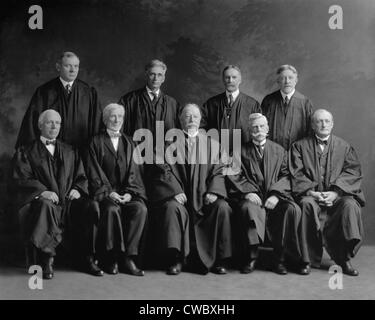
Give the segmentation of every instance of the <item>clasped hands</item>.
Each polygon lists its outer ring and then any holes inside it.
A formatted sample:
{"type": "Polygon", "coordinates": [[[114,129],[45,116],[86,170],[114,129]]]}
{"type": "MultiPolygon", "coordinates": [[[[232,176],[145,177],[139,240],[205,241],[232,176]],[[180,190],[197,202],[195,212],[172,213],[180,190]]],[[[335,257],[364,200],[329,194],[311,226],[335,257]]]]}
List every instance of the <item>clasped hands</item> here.
{"type": "Polygon", "coordinates": [[[334,191],[318,192],[309,190],[307,194],[308,196],[312,196],[321,206],[331,207],[335,201],[338,197],[338,193],[334,191]]]}
{"type": "MultiPolygon", "coordinates": [[[[59,202],[59,198],[57,194],[55,192],[51,191],[45,191],[41,193],[40,196],[41,197],[48,200],[52,201],[54,204],[58,204],[59,202]]],[[[72,189],[69,193],[68,197],[67,198],[68,200],[72,200],[79,199],[81,196],[80,192],[78,190],[74,189],[72,189]]]]}
{"type": "MultiPolygon", "coordinates": [[[[272,210],[275,208],[279,201],[279,199],[277,196],[273,195],[272,195],[265,201],[264,206],[267,209],[272,210]]],[[[245,199],[246,199],[253,203],[257,205],[262,206],[262,201],[259,196],[255,193],[249,193],[245,195],[245,199]]]]}
{"type": "Polygon", "coordinates": [[[119,193],[112,191],[109,196],[115,203],[121,204],[125,204],[127,202],[131,201],[132,197],[131,194],[127,193],[126,193],[123,195],[117,194],[119,193]]]}
{"type": "MultiPolygon", "coordinates": [[[[216,201],[218,197],[214,194],[210,193],[205,194],[204,203],[207,205],[212,203],[216,201]]],[[[184,192],[179,194],[174,196],[175,200],[181,204],[183,205],[187,202],[187,198],[184,192]]]]}

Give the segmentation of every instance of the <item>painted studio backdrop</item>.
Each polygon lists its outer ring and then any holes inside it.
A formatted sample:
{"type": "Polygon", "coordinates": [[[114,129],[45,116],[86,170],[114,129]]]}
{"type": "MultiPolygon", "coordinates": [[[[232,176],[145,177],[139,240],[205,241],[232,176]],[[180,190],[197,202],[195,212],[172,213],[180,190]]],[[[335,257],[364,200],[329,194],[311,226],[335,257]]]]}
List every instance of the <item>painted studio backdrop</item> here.
{"type": "Polygon", "coordinates": [[[363,210],[365,229],[365,244],[375,244],[375,221],[373,196],[375,189],[375,0],[211,0],[88,0],[74,1],[48,0],[42,1],[2,1],[0,15],[0,204],[1,215],[7,212],[6,188],[11,157],[21,121],[31,97],[37,87],[56,76],[55,65],[56,57],[64,50],[75,51],[81,58],[81,67],[79,77],[97,89],[103,105],[109,102],[116,102],[121,95],[142,85],[144,63],[153,58],[163,59],[168,66],[167,77],[163,89],[182,103],[189,101],[201,104],[209,97],[223,91],[220,72],[225,64],[235,64],[240,66],[243,76],[242,91],[254,97],[260,102],[266,94],[276,89],[274,71],[280,64],[293,64],[299,72],[299,82],[296,89],[312,99],[315,108],[324,107],[333,112],[335,122],[334,133],[351,143],[357,151],[363,167],[364,181],[363,188],[367,197],[367,207],[363,210]],[[43,30],[31,30],[28,25],[29,15],[28,10],[32,4],[39,4],[43,10],[43,30]],[[328,9],[333,5],[341,6],[343,13],[343,29],[330,29],[328,22],[331,16],[328,9]]]}

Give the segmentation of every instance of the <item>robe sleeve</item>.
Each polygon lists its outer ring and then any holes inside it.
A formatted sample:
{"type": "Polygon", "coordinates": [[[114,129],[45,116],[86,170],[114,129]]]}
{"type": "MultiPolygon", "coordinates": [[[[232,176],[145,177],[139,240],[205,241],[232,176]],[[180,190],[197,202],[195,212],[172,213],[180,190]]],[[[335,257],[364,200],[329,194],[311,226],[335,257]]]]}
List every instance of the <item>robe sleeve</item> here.
{"type": "Polygon", "coordinates": [[[248,178],[246,173],[245,172],[244,168],[241,168],[241,172],[235,175],[229,175],[225,178],[227,178],[228,193],[230,196],[235,198],[240,199],[244,198],[245,195],[249,193],[259,193],[259,189],[254,182],[253,182],[248,178]]]}
{"type": "Polygon", "coordinates": [[[305,168],[302,160],[301,145],[298,143],[294,143],[291,148],[289,152],[289,168],[291,176],[291,181],[292,191],[295,196],[299,197],[304,195],[310,190],[314,190],[318,186],[318,182],[313,181],[309,179],[305,173],[305,170],[308,170],[312,168],[305,168]]]}
{"type": "Polygon", "coordinates": [[[331,182],[331,188],[338,188],[345,195],[351,195],[355,197],[363,207],[365,204],[365,200],[363,194],[361,190],[361,185],[362,177],[361,166],[355,151],[351,146],[346,153],[344,163],[341,174],[337,178],[335,181],[331,182]]]}
{"type": "Polygon", "coordinates": [[[81,195],[88,196],[89,192],[88,191],[88,180],[86,176],[82,160],[77,150],[73,152],[75,153],[75,163],[74,180],[72,185],[72,189],[74,189],[78,190],[81,194],[81,195]]]}
{"type": "Polygon", "coordinates": [[[201,116],[200,128],[205,129],[207,132],[208,128],[208,102],[206,101],[201,108],[201,116]]]}
{"type": "Polygon", "coordinates": [[[207,193],[211,193],[216,195],[222,198],[227,198],[227,193],[225,183],[225,176],[223,175],[224,165],[220,164],[213,164],[209,176],[207,191],[207,193]]]}
{"type": "Polygon", "coordinates": [[[291,196],[291,187],[289,171],[288,166],[288,155],[286,151],[284,151],[283,160],[280,169],[278,177],[276,182],[272,184],[271,185],[268,192],[268,197],[272,195],[274,195],[284,200],[294,200],[291,196]]]}
{"type": "Polygon", "coordinates": [[[37,89],[32,98],[27,109],[22,121],[17,140],[15,148],[17,148],[21,146],[29,144],[39,136],[39,131],[37,123],[38,122],[38,118],[41,112],[42,99],[40,89],[37,89]]]}
{"type": "Polygon", "coordinates": [[[134,127],[134,125],[132,122],[133,117],[132,106],[133,103],[132,98],[128,97],[128,95],[124,95],[119,99],[118,104],[122,105],[124,108],[124,122],[122,128],[123,133],[130,137],[133,137],[134,132],[132,132],[134,127]]]}
{"type": "Polygon", "coordinates": [[[306,123],[305,125],[306,131],[306,135],[304,136],[310,136],[314,134],[311,124],[311,119],[313,112],[313,106],[312,102],[308,99],[307,98],[306,105],[306,120],[305,118],[306,123]]]}
{"type": "Polygon", "coordinates": [[[161,202],[171,198],[180,193],[185,193],[183,188],[169,164],[156,164],[152,166],[152,177],[151,182],[152,186],[150,192],[150,200],[154,202],[161,202]]]}
{"type": "Polygon", "coordinates": [[[91,197],[95,200],[100,201],[110,194],[112,191],[112,187],[101,167],[98,158],[100,156],[95,144],[94,139],[89,145],[89,146],[85,152],[84,159],[86,169],[88,178],[89,193],[91,197]]]}
{"type": "Polygon", "coordinates": [[[98,93],[94,87],[91,87],[90,91],[91,95],[91,99],[90,103],[92,115],[89,118],[91,122],[92,127],[91,132],[91,136],[90,134],[89,139],[94,136],[98,134],[104,128],[104,124],[102,120],[102,111],[100,101],[98,97],[98,93]]]}
{"type": "Polygon", "coordinates": [[[13,189],[15,192],[15,206],[20,207],[30,202],[40,195],[43,191],[48,191],[48,188],[42,183],[38,180],[33,170],[24,147],[21,147],[17,149],[12,161],[13,165],[12,180],[13,189]]]}
{"type": "MultiPolygon", "coordinates": [[[[142,172],[141,165],[136,164],[133,158],[133,152],[139,152],[138,148],[134,148],[134,144],[132,142],[131,146],[132,146],[128,155],[128,170],[127,183],[124,187],[123,193],[128,193],[136,197],[142,198],[143,200],[147,200],[146,194],[141,172],[142,172]]],[[[136,158],[140,158],[140,154],[139,156],[136,158]]]]}

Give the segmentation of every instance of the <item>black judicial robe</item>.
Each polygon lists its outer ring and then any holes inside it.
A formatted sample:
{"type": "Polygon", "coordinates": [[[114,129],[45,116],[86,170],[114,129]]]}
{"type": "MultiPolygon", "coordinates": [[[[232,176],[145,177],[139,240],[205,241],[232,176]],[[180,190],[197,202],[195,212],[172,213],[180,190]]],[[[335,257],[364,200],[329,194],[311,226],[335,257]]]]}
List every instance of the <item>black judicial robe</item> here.
{"type": "MultiPolygon", "coordinates": [[[[237,175],[227,176],[228,186],[230,196],[239,201],[248,193],[256,193],[264,203],[270,196],[275,195],[282,201],[293,202],[291,194],[291,189],[288,166],[288,157],[284,148],[273,142],[267,139],[263,152],[263,158],[259,160],[256,148],[254,144],[250,142],[242,147],[241,154],[242,168],[241,173],[237,175]]],[[[266,214],[265,209],[259,207],[259,210],[263,210],[263,214],[251,216],[254,220],[260,239],[264,241],[266,226],[266,214]]]]}
{"type": "Polygon", "coordinates": [[[125,193],[131,194],[133,199],[146,200],[145,190],[141,175],[139,170],[139,166],[133,160],[133,153],[136,147],[129,137],[123,134],[121,138],[122,146],[119,140],[119,151],[121,146],[124,152],[117,152],[115,150],[109,136],[105,131],[94,137],[85,153],[84,161],[89,181],[89,190],[90,194],[94,200],[100,201],[109,196],[112,190],[122,195],[125,193]],[[117,185],[112,181],[118,181],[117,185]]]}
{"type": "Polygon", "coordinates": [[[233,104],[230,117],[226,116],[225,110],[228,104],[226,93],[224,92],[209,99],[205,102],[202,108],[202,114],[201,127],[208,131],[210,129],[216,129],[220,131],[222,129],[241,129],[241,138],[243,143],[250,141],[249,128],[249,114],[262,112],[258,101],[251,97],[241,92],[239,94],[233,104]]]}
{"type": "Polygon", "coordinates": [[[319,265],[322,257],[322,234],[325,239],[324,243],[328,253],[337,263],[348,258],[349,254],[352,258],[360,248],[363,235],[363,229],[360,208],[365,205],[365,198],[361,188],[362,175],[360,163],[354,150],[349,144],[339,137],[332,135],[328,141],[327,159],[324,177],[322,174],[319,162],[319,146],[316,142],[316,138],[311,136],[294,143],[290,151],[290,169],[293,194],[300,204],[302,210],[301,233],[303,257],[304,261],[319,265]],[[318,191],[335,191],[340,195],[331,208],[321,207],[305,195],[309,190],[318,191]],[[304,214],[304,210],[309,211],[304,214]]]}
{"type": "Polygon", "coordinates": [[[32,241],[36,247],[46,251],[52,251],[62,240],[62,234],[65,222],[69,219],[70,209],[73,201],[66,200],[72,188],[78,190],[83,198],[88,195],[88,188],[87,180],[82,162],[77,152],[69,145],[57,140],[55,152],[53,157],[46,148],[44,144],[38,139],[28,145],[24,146],[18,148],[13,158],[13,186],[15,193],[15,202],[17,206],[22,232],[32,232],[32,241]],[[47,216],[43,215],[39,219],[38,224],[34,226],[26,225],[31,213],[32,204],[40,194],[45,191],[53,191],[59,196],[59,204],[51,204],[53,219],[47,216]],[[34,227],[34,230],[27,230],[34,227]],[[44,230],[48,230],[47,234],[44,230]]]}
{"type": "MultiPolygon", "coordinates": [[[[216,158],[216,154],[210,152],[213,150],[219,150],[219,144],[208,136],[206,140],[202,134],[198,134],[196,146],[197,158],[196,163],[190,165],[190,175],[184,163],[184,159],[180,159],[182,164],[177,163],[173,165],[168,164],[168,160],[166,164],[155,164],[153,171],[153,188],[150,194],[150,201],[155,204],[159,204],[163,202],[172,199],[176,194],[185,193],[187,197],[187,202],[185,205],[189,213],[190,226],[193,227],[195,239],[189,241],[191,242],[195,240],[198,253],[204,265],[209,268],[215,262],[216,250],[215,242],[209,243],[207,239],[215,238],[215,234],[219,231],[213,216],[210,221],[210,212],[207,211],[204,204],[204,197],[206,193],[211,193],[225,199],[227,196],[225,184],[225,178],[223,175],[223,165],[212,163],[210,159],[216,158]],[[198,164],[203,162],[207,164],[198,164]],[[203,218],[208,217],[208,220],[203,218]],[[211,145],[214,145],[213,149],[211,145]]],[[[177,148],[179,156],[184,156],[185,143],[178,143],[177,148]]],[[[170,155],[167,150],[168,144],[166,147],[166,160],[170,155]]]]}
{"type": "Polygon", "coordinates": [[[156,121],[164,121],[164,132],[165,132],[173,128],[179,127],[178,112],[178,104],[174,98],[165,94],[161,90],[158,99],[155,105],[154,105],[149,96],[145,86],[143,88],[130,92],[121,97],[118,103],[124,106],[125,112],[123,128],[123,132],[132,138],[135,131],[142,128],[150,130],[154,136],[155,140],[156,121]]]}
{"type": "Polygon", "coordinates": [[[140,171],[140,166],[133,161],[133,154],[135,152],[135,146],[129,137],[123,134],[119,139],[118,149],[116,153],[111,140],[107,132],[103,132],[93,138],[86,151],[84,156],[84,160],[89,182],[89,191],[92,198],[99,202],[100,212],[98,235],[98,250],[119,250],[130,255],[138,255],[146,221],[147,210],[145,204],[146,196],[143,182],[140,171]],[[116,204],[109,197],[112,191],[122,195],[128,192],[132,197],[131,201],[124,204],[116,204]]]}
{"type": "Polygon", "coordinates": [[[39,115],[46,109],[52,109],[58,111],[62,119],[62,123],[59,136],[61,140],[75,147],[80,148],[86,144],[92,136],[98,133],[102,123],[102,117],[100,104],[98,98],[97,91],[86,83],[78,79],[74,81],[69,98],[59,78],[55,78],[41,86],[36,90],[25,113],[20,129],[16,143],[16,147],[27,144],[39,137],[38,120],[39,115]]]}
{"type": "Polygon", "coordinates": [[[297,91],[293,95],[286,110],[284,110],[283,104],[284,104],[280,90],[278,90],[266,96],[263,100],[261,104],[262,113],[267,117],[269,128],[269,134],[268,138],[284,147],[284,149],[289,150],[292,143],[305,137],[311,133],[311,116],[313,112],[312,102],[306,97],[297,91]]]}
{"type": "Polygon", "coordinates": [[[317,146],[315,141],[315,137],[308,137],[296,142],[292,147],[290,151],[290,169],[293,194],[298,198],[304,195],[310,190],[318,190],[319,183],[324,183],[327,189],[322,191],[334,190],[338,190],[341,194],[353,196],[361,206],[365,206],[365,199],[361,187],[362,176],[361,167],[355,151],[347,142],[337,136],[331,135],[328,147],[328,154],[325,181],[321,181],[321,176],[319,166],[318,154],[316,150],[317,146]]]}

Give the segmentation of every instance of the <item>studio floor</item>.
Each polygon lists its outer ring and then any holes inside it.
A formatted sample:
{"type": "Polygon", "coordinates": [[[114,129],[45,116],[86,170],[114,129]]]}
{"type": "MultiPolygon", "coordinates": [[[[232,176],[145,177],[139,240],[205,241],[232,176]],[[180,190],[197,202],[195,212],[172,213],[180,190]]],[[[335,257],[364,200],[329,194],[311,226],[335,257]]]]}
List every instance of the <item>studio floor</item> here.
{"type": "Polygon", "coordinates": [[[284,277],[267,270],[255,270],[253,274],[244,275],[235,270],[229,270],[228,274],[220,276],[210,273],[205,276],[184,272],[177,276],[167,276],[163,271],[155,270],[147,270],[145,277],[136,277],[124,274],[108,275],[98,278],[64,267],[56,267],[55,276],[52,280],[43,281],[43,290],[31,290],[28,285],[30,276],[22,265],[17,266],[5,261],[0,262],[0,299],[104,299],[189,300],[216,300],[225,299],[252,300],[275,299],[311,299],[315,300],[326,299],[347,299],[351,300],[362,299],[375,299],[375,246],[363,246],[352,263],[360,272],[359,277],[351,277],[344,275],[342,279],[342,289],[333,290],[329,288],[329,280],[332,275],[328,273],[328,267],[332,262],[325,256],[323,269],[312,269],[310,276],[302,276],[291,272],[284,277]]]}

